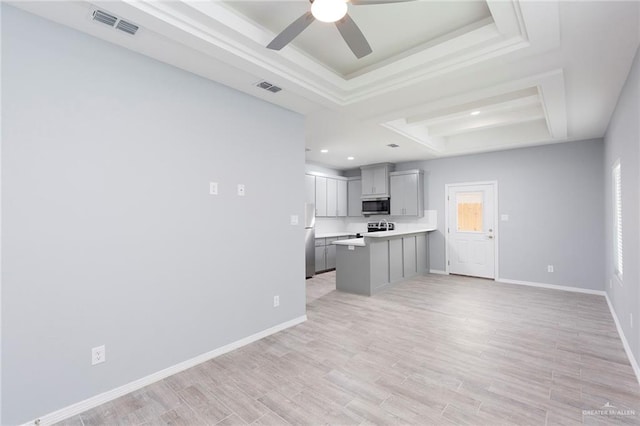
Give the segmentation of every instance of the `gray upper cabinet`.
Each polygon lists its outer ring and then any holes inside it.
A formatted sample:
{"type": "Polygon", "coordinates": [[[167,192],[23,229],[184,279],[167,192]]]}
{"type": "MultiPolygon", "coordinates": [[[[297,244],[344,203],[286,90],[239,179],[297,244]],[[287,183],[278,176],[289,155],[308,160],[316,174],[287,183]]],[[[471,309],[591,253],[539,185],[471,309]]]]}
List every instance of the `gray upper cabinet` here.
{"type": "Polygon", "coordinates": [[[420,170],[403,171],[390,173],[390,183],[391,209],[390,214],[393,216],[405,216],[422,217],[424,214],[424,173],[420,170]]]}
{"type": "Polygon", "coordinates": [[[316,217],[327,217],[327,178],[318,176],[315,176],[315,185],[316,217]]]}
{"type": "Polygon", "coordinates": [[[389,188],[389,174],[392,168],[392,164],[378,164],[374,165],[366,166],[361,167],[362,197],[390,197],[389,188]]]}
{"type": "Polygon", "coordinates": [[[353,179],[348,181],[348,216],[352,217],[357,216],[362,216],[362,203],[361,199],[362,193],[362,183],[361,179],[353,179]]]}
{"type": "Polygon", "coordinates": [[[315,199],[315,176],[311,175],[305,175],[305,179],[306,197],[305,202],[307,203],[311,203],[315,204],[316,200],[315,199]]]}
{"type": "Polygon", "coordinates": [[[315,203],[316,211],[316,217],[343,217],[347,216],[347,182],[345,178],[334,178],[321,176],[305,175],[306,191],[306,202],[310,202],[315,203]]]}
{"type": "Polygon", "coordinates": [[[326,178],[327,186],[326,209],[327,213],[326,216],[337,216],[337,180],[329,178],[326,178]]]}
{"type": "Polygon", "coordinates": [[[347,180],[336,180],[337,192],[337,217],[347,217],[347,204],[348,200],[347,180]]]}

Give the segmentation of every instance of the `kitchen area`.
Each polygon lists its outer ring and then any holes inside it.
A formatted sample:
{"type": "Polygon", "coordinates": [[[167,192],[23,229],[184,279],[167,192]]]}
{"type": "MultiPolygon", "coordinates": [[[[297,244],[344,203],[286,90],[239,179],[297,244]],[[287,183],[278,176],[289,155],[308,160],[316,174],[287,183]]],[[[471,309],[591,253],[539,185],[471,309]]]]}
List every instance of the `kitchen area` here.
{"type": "Polygon", "coordinates": [[[435,210],[425,210],[424,175],[423,170],[395,170],[395,164],[381,163],[361,167],[344,173],[318,166],[308,165],[305,177],[306,191],[305,243],[306,259],[306,278],[335,270],[336,290],[370,296],[391,286],[417,275],[428,273],[428,233],[436,229],[437,217],[435,210]]]}

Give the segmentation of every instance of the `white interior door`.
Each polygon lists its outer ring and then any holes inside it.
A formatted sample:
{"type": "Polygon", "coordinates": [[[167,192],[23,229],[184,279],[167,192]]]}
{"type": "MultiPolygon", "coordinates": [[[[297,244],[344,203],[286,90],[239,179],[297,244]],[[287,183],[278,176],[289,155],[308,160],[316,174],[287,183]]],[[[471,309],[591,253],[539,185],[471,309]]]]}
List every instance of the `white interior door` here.
{"type": "Polygon", "coordinates": [[[495,279],[495,183],[486,184],[454,185],[448,186],[448,236],[448,259],[449,273],[495,279]]]}

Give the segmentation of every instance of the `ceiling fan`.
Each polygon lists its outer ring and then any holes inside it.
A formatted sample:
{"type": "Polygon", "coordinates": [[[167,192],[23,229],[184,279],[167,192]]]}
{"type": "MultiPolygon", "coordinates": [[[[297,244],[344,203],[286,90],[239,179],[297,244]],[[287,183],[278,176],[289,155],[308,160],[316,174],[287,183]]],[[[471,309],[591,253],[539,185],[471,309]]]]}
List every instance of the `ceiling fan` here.
{"type": "Polygon", "coordinates": [[[351,50],[358,59],[372,53],[372,49],[360,29],[352,19],[347,12],[349,2],[353,5],[370,5],[406,2],[416,0],[309,0],[311,4],[311,9],[293,22],[272,40],[267,47],[268,49],[279,50],[288,44],[312,23],[316,20],[329,23],[334,23],[343,38],[351,50]]]}

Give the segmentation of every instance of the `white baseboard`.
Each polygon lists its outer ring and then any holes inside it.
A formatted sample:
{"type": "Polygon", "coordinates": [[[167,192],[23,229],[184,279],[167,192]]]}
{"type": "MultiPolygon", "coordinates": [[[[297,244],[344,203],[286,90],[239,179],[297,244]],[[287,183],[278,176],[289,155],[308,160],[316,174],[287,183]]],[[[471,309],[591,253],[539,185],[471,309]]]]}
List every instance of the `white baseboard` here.
{"type": "Polygon", "coordinates": [[[41,426],[50,425],[71,417],[144,387],[170,376],[256,341],[273,334],[301,323],[307,320],[306,314],[303,316],[290,320],[208,352],[195,357],[119,387],[79,402],[43,416],[38,419],[26,423],[22,426],[32,426],[37,424],[41,426]]]}
{"type": "Polygon", "coordinates": [[[449,275],[446,271],[433,269],[431,269],[430,268],[429,273],[434,274],[445,275],[449,275]]]}
{"type": "Polygon", "coordinates": [[[612,316],[614,320],[618,333],[621,339],[626,353],[632,367],[636,376],[637,381],[640,385],[640,368],[632,352],[628,342],[622,328],[617,315],[615,311],[607,293],[605,293],[605,297],[612,316]]]}
{"type": "Polygon", "coordinates": [[[500,283],[520,285],[551,289],[565,291],[604,296],[606,295],[606,292],[602,290],[596,290],[586,289],[575,287],[557,285],[525,281],[500,278],[495,280],[495,281],[500,283]]]}

